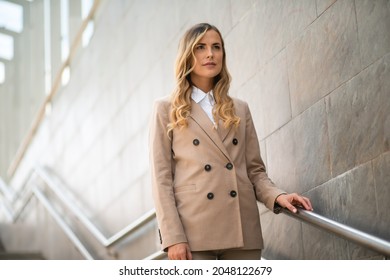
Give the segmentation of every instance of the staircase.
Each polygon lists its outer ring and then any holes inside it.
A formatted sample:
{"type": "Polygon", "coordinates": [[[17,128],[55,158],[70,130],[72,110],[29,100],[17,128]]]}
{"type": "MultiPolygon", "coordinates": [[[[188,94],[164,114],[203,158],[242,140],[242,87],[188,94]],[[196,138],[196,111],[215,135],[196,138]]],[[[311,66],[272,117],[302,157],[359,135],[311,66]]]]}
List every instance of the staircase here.
{"type": "Polygon", "coordinates": [[[41,254],[33,253],[12,253],[0,252],[0,260],[44,260],[43,256],[41,254]]]}
{"type": "Polygon", "coordinates": [[[38,253],[30,252],[7,252],[2,242],[1,237],[0,239],[0,260],[43,260],[45,259],[42,254],[38,253]]]}

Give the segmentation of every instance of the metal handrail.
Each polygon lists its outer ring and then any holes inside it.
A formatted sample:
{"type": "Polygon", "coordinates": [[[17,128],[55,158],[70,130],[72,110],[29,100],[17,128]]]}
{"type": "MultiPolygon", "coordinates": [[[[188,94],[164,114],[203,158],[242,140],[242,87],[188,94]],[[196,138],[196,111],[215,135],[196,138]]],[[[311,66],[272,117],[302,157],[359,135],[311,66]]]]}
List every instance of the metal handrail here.
{"type": "Polygon", "coordinates": [[[5,183],[2,179],[1,177],[0,179],[0,191],[7,199],[7,200],[11,201],[13,200],[15,195],[14,192],[11,191],[10,188],[7,187],[5,183]]]}
{"type": "MultiPolygon", "coordinates": [[[[70,197],[64,193],[64,187],[59,187],[62,183],[52,178],[54,177],[42,167],[36,167],[30,175],[37,174],[57,196],[71,211],[100,243],[105,247],[111,246],[122,240],[136,230],[155,218],[156,214],[155,209],[151,209],[135,221],[110,237],[106,237],[99,229],[84,213],[70,197]]],[[[390,256],[390,242],[367,233],[337,222],[313,212],[302,209],[298,209],[298,213],[294,213],[282,208],[282,213],[299,220],[307,223],[351,241],[382,254],[386,256],[390,256]]],[[[34,188],[32,192],[28,192],[23,199],[23,203],[14,216],[13,220],[17,219],[31,198],[32,194],[35,194],[41,202],[50,205],[50,202],[46,202],[40,198],[43,198],[38,188],[34,188]]],[[[162,251],[158,251],[145,258],[147,260],[156,259],[160,259],[167,255],[162,251]]],[[[57,221],[60,223],[64,222],[63,218],[59,216],[57,221]]],[[[80,241],[71,237],[71,240],[76,244],[80,241]]],[[[4,192],[4,183],[0,190],[4,192]]],[[[81,247],[80,252],[85,251],[81,247]]]]}
{"type": "MultiPolygon", "coordinates": [[[[17,221],[31,200],[33,196],[35,196],[61,228],[68,237],[84,257],[89,260],[96,259],[93,255],[80,240],[71,228],[65,221],[63,217],[56,211],[53,205],[41,190],[34,184],[21,198],[21,202],[15,210],[10,207],[6,202],[10,202],[15,203],[17,200],[17,195],[11,188],[7,187],[5,183],[0,179],[0,190],[4,195],[7,200],[3,201],[1,205],[6,214],[7,218],[12,222],[17,221]]],[[[24,184],[20,191],[24,192],[26,187],[24,184]]],[[[32,174],[31,172],[27,181],[28,182],[32,174]]]]}
{"type": "Polygon", "coordinates": [[[34,171],[40,177],[41,177],[46,184],[57,196],[71,211],[81,222],[98,241],[105,247],[109,247],[117,243],[136,230],[153,219],[155,216],[155,210],[151,209],[135,221],[125,227],[121,230],[110,237],[106,237],[92,221],[84,213],[70,197],[63,192],[64,187],[58,186],[63,184],[57,180],[53,179],[53,176],[48,173],[44,168],[40,167],[36,167],[34,171]]]}
{"type": "Polygon", "coordinates": [[[32,191],[36,197],[46,209],[54,219],[68,237],[76,247],[83,256],[88,260],[92,260],[97,259],[90,251],[80,240],[75,233],[68,225],[64,220],[62,216],[58,213],[52,205],[48,198],[47,198],[41,190],[39,190],[38,186],[34,186],[32,190],[32,191]]]}
{"type": "MultiPolygon", "coordinates": [[[[296,208],[298,209],[297,213],[293,213],[286,209],[281,209],[282,213],[288,216],[309,224],[327,232],[337,235],[342,238],[349,240],[369,249],[373,250],[385,256],[390,256],[390,242],[354,228],[344,224],[335,221],[310,211],[305,210],[300,208],[296,208]]],[[[160,259],[166,256],[166,253],[162,251],[158,251],[144,259],[147,260],[151,260],[160,259]]]]}
{"type": "MultiPolygon", "coordinates": [[[[5,182],[0,178],[0,193],[2,193],[5,199],[1,205],[8,219],[13,222],[17,220],[22,213],[24,209],[32,198],[33,194],[31,191],[26,193],[25,194],[24,196],[20,198],[21,202],[19,208],[13,209],[12,210],[12,206],[18,199],[18,194],[12,189],[6,186],[5,182]]],[[[25,191],[24,187],[19,191],[21,192],[25,191]]]]}
{"type": "Polygon", "coordinates": [[[337,235],[343,238],[354,242],[362,246],[375,251],[382,254],[386,256],[390,256],[390,242],[354,228],[344,224],[335,221],[320,215],[313,212],[298,208],[297,214],[290,211],[282,208],[282,212],[287,215],[294,218],[307,223],[321,229],[337,235]]]}
{"type": "MultiPolygon", "coordinates": [[[[38,175],[49,188],[71,212],[75,216],[77,217],[88,230],[99,242],[103,246],[107,248],[117,243],[147,223],[155,218],[155,208],[148,211],[139,218],[122,229],[110,237],[106,237],[99,229],[84,213],[70,196],[63,191],[64,187],[58,186],[62,184],[59,180],[54,179],[52,174],[49,174],[45,168],[37,166],[33,170],[29,175],[29,178],[26,183],[30,182],[30,178],[35,175],[38,175]]],[[[25,191],[18,208],[14,212],[3,204],[2,205],[10,221],[15,222],[20,216],[26,206],[34,195],[44,206],[75,245],[86,259],[94,259],[93,254],[88,251],[71,229],[66,223],[63,217],[57,213],[52,204],[38,187],[35,185],[25,192],[26,186],[22,186],[22,191],[25,191]]],[[[14,194],[6,195],[12,193],[10,188],[6,186],[4,182],[1,182],[0,192],[4,193],[6,199],[17,196],[14,194]]],[[[15,202],[16,200],[11,201],[15,202]]]]}
{"type": "Polygon", "coordinates": [[[146,260],[159,260],[164,258],[168,255],[163,251],[158,251],[154,253],[143,259],[146,260]]]}

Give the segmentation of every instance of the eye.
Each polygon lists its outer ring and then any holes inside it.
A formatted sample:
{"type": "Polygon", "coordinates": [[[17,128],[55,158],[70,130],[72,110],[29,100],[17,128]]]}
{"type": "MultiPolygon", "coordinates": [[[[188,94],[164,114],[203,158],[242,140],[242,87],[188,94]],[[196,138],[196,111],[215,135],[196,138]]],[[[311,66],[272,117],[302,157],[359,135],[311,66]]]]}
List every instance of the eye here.
{"type": "Polygon", "coordinates": [[[205,48],[204,45],[198,45],[194,48],[197,50],[201,50],[205,48]]]}
{"type": "Polygon", "coordinates": [[[221,50],[221,46],[219,45],[214,45],[214,47],[213,45],[214,49],[219,50],[221,50]]]}

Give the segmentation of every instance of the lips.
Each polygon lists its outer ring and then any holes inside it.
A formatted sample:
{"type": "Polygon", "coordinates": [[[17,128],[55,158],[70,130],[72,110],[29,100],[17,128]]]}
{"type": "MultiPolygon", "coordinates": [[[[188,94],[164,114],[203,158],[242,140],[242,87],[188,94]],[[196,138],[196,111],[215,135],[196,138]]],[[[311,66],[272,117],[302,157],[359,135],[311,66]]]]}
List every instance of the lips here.
{"type": "Polygon", "coordinates": [[[202,65],[204,66],[216,66],[216,63],[214,62],[207,62],[202,65]]]}

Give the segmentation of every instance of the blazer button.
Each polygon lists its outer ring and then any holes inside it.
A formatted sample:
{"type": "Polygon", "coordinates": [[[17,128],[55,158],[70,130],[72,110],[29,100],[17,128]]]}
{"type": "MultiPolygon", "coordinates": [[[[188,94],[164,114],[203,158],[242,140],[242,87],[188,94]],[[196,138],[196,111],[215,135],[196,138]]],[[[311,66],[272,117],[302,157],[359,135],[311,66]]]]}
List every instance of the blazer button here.
{"type": "Polygon", "coordinates": [[[236,145],[238,144],[238,141],[235,137],[232,141],[233,144],[236,145]]]}
{"type": "Polygon", "coordinates": [[[194,139],[193,141],[193,145],[198,146],[200,142],[198,139],[194,139]]]}
{"type": "Polygon", "coordinates": [[[211,169],[211,165],[207,164],[204,166],[204,168],[208,173],[211,169]]]}
{"type": "Polygon", "coordinates": [[[233,168],[233,164],[232,163],[228,163],[227,165],[226,163],[226,167],[228,170],[232,170],[233,168]]]}
{"type": "Polygon", "coordinates": [[[207,194],[207,198],[210,200],[214,198],[214,194],[210,192],[210,193],[207,194]]]}
{"type": "Polygon", "coordinates": [[[233,190],[230,192],[230,196],[232,197],[236,197],[237,196],[237,192],[233,190]]]}

